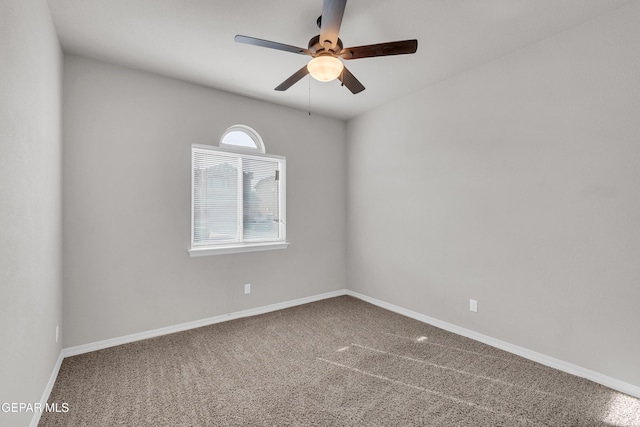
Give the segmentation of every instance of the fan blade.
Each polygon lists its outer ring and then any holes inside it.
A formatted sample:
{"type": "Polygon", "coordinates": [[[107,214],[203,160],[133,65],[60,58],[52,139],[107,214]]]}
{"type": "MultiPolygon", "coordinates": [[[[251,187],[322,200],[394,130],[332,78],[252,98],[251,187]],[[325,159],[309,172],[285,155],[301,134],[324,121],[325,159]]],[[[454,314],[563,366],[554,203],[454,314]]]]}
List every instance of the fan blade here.
{"type": "Polygon", "coordinates": [[[345,86],[354,94],[356,94],[364,90],[365,88],[360,82],[345,66],[342,72],[338,78],[342,83],[345,86]]]}
{"type": "Polygon", "coordinates": [[[324,48],[334,49],[337,45],[339,32],[345,9],[346,4],[346,0],[324,0],[323,5],[323,10],[321,19],[320,38],[320,43],[324,48]],[[330,43],[330,46],[326,46],[326,42],[330,43]]]}
{"type": "Polygon", "coordinates": [[[414,39],[412,40],[408,40],[392,42],[370,45],[354,47],[344,48],[339,55],[343,59],[347,60],[371,57],[386,56],[394,55],[411,54],[415,53],[417,50],[418,41],[414,39]]]}
{"type": "Polygon", "coordinates": [[[311,55],[311,52],[307,49],[266,40],[256,38],[242,35],[236,35],[234,39],[235,42],[269,48],[278,50],[307,55],[311,55]]]}
{"type": "Polygon", "coordinates": [[[309,73],[306,65],[299,70],[286,80],[274,89],[277,91],[285,91],[309,73]]]}

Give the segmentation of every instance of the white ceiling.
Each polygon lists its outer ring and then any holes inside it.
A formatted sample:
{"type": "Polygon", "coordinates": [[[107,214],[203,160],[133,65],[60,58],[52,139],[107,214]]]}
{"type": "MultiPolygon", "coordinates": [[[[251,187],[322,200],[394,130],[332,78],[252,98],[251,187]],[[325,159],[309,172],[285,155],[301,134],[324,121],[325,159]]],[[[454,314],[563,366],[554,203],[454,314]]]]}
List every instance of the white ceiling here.
{"type": "Polygon", "coordinates": [[[321,83],[306,77],[284,92],[277,92],[273,89],[306,63],[310,57],[269,49],[235,43],[234,35],[241,34],[307,48],[308,39],[320,33],[315,23],[322,10],[321,0],[47,0],[64,51],[155,73],[307,111],[310,102],[312,112],[342,119],[349,119],[396,98],[416,91],[619,8],[634,0],[349,0],[339,35],[346,47],[416,38],[419,42],[417,54],[345,61],[345,65],[367,88],[355,96],[337,82],[321,83]]]}

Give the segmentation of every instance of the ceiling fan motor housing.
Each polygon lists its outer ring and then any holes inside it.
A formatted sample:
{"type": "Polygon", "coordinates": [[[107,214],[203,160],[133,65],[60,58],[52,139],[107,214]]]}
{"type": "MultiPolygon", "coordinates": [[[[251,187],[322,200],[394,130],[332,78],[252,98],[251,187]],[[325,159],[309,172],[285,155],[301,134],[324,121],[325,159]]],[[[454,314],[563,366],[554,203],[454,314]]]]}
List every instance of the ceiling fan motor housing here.
{"type": "Polygon", "coordinates": [[[340,38],[337,39],[336,47],[333,49],[329,49],[325,48],[324,44],[320,43],[320,35],[317,35],[309,40],[308,47],[309,51],[315,56],[319,55],[323,53],[327,53],[333,55],[338,55],[343,49],[343,44],[340,38]]]}

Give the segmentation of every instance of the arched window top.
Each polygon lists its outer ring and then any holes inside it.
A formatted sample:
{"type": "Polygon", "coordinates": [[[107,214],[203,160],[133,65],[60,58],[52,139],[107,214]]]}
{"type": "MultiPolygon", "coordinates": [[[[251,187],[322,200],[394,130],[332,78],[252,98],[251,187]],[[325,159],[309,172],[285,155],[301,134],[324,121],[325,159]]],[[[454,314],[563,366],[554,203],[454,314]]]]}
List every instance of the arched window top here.
{"type": "Polygon", "coordinates": [[[265,154],[265,146],[261,137],[255,130],[250,127],[245,125],[238,124],[230,127],[224,132],[219,143],[220,147],[246,151],[253,151],[265,154]]]}

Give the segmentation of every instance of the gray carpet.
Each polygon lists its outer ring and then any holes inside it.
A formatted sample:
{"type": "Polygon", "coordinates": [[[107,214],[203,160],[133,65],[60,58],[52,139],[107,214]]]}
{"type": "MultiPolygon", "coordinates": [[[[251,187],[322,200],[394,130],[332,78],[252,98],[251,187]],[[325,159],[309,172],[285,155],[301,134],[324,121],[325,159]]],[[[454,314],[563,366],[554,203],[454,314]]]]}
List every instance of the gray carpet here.
{"type": "Polygon", "coordinates": [[[249,318],[240,319],[67,358],[63,362],[49,401],[69,405],[68,413],[43,413],[40,426],[440,426],[557,426],[640,425],[639,401],[584,379],[572,376],[477,342],[393,313],[351,297],[344,296],[249,318]]]}

